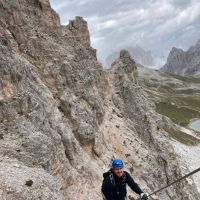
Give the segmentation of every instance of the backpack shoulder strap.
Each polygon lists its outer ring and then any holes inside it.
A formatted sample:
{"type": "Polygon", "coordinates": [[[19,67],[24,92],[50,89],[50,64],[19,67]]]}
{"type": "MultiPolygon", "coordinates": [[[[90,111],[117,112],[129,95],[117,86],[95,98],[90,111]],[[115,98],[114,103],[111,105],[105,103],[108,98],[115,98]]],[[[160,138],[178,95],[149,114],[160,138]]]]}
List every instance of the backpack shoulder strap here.
{"type": "Polygon", "coordinates": [[[122,180],[123,183],[126,183],[126,172],[124,170],[124,174],[122,180]]]}
{"type": "Polygon", "coordinates": [[[114,188],[115,185],[115,180],[112,172],[109,176],[111,183],[114,188]]]}

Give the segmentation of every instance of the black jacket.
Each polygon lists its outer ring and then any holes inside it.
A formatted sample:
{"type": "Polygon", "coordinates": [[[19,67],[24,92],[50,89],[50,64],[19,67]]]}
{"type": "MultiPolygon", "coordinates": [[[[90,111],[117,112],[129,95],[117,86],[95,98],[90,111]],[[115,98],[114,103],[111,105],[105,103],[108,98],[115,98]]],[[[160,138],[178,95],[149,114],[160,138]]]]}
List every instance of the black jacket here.
{"type": "Polygon", "coordinates": [[[106,199],[107,200],[125,200],[127,192],[126,188],[126,184],[128,184],[131,189],[138,194],[139,194],[143,193],[139,186],[138,185],[133,179],[128,172],[124,172],[125,176],[124,174],[125,177],[119,178],[113,174],[114,183],[116,184],[111,183],[111,180],[109,176],[105,178],[104,182],[103,180],[102,191],[106,199]]]}

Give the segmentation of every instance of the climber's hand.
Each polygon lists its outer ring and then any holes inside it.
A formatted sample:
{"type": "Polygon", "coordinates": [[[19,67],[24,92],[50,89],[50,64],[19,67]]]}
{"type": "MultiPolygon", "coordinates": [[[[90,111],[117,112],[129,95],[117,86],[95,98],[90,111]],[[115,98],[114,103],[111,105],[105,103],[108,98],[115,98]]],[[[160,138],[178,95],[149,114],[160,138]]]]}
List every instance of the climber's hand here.
{"type": "Polygon", "coordinates": [[[141,193],[141,194],[140,197],[141,195],[141,200],[148,200],[148,197],[149,195],[146,191],[145,193],[141,193]]]}

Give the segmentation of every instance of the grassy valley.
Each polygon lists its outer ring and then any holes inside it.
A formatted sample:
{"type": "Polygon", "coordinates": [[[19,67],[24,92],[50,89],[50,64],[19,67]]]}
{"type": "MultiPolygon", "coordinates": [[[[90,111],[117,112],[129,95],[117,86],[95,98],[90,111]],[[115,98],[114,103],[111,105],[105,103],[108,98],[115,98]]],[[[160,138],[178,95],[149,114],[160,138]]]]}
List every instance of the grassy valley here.
{"type": "MultiPolygon", "coordinates": [[[[142,66],[138,67],[141,81],[146,91],[149,95],[151,99],[155,102],[157,112],[168,117],[175,123],[183,127],[188,128],[190,121],[195,118],[200,118],[200,77],[196,76],[191,76],[185,77],[166,73],[156,70],[148,69],[142,66]]],[[[170,131],[169,134],[172,138],[177,140],[182,143],[194,145],[200,143],[199,139],[197,139],[192,136],[185,133],[181,131],[170,131]]]]}

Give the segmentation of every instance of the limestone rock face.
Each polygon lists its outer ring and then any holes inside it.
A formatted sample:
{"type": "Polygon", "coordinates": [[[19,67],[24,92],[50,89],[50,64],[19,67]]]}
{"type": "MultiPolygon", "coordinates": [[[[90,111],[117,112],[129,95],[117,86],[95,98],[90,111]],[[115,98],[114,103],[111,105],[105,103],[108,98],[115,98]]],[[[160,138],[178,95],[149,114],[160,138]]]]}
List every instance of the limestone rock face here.
{"type": "Polygon", "coordinates": [[[161,69],[161,71],[167,72],[180,75],[195,75],[200,73],[200,41],[194,46],[190,47],[187,51],[182,51],[184,50],[173,47],[168,57],[167,62],[161,69]]]}
{"type": "Polygon", "coordinates": [[[77,40],[85,46],[87,47],[90,46],[90,37],[88,29],[87,22],[81,17],[79,16],[75,16],[77,17],[73,20],[70,20],[68,27],[69,29],[72,33],[75,38],[77,38],[77,40]]]}
{"type": "MultiPolygon", "coordinates": [[[[102,179],[102,173],[110,167],[111,160],[115,157],[123,158],[129,170],[144,190],[151,191],[179,177],[184,173],[188,172],[187,168],[176,155],[173,149],[169,144],[167,134],[163,129],[157,130],[157,125],[163,123],[162,117],[154,112],[154,104],[148,100],[147,96],[138,82],[137,67],[127,51],[121,51],[120,56],[113,65],[111,70],[104,70],[96,58],[96,52],[89,44],[88,37],[82,40],[73,37],[88,31],[82,18],[76,18],[73,27],[61,26],[57,14],[52,10],[48,1],[34,0],[30,1],[20,0],[14,1],[0,0],[0,134],[0,199],[12,200],[17,199],[23,200],[32,199],[51,200],[102,199],[100,191],[102,179]]],[[[195,200],[200,198],[196,190],[196,186],[191,178],[177,186],[173,186],[158,196],[166,200],[177,199],[195,200]]]]}
{"type": "MultiPolygon", "coordinates": [[[[119,75],[117,76],[122,76],[122,74],[124,74],[128,75],[131,80],[132,81],[136,84],[138,83],[137,78],[138,80],[138,75],[137,66],[135,62],[131,57],[131,56],[127,50],[121,50],[120,53],[119,58],[113,63],[111,68],[113,72],[114,71],[116,72],[114,73],[119,75]]],[[[127,77],[122,77],[125,78],[127,77]]]]}

